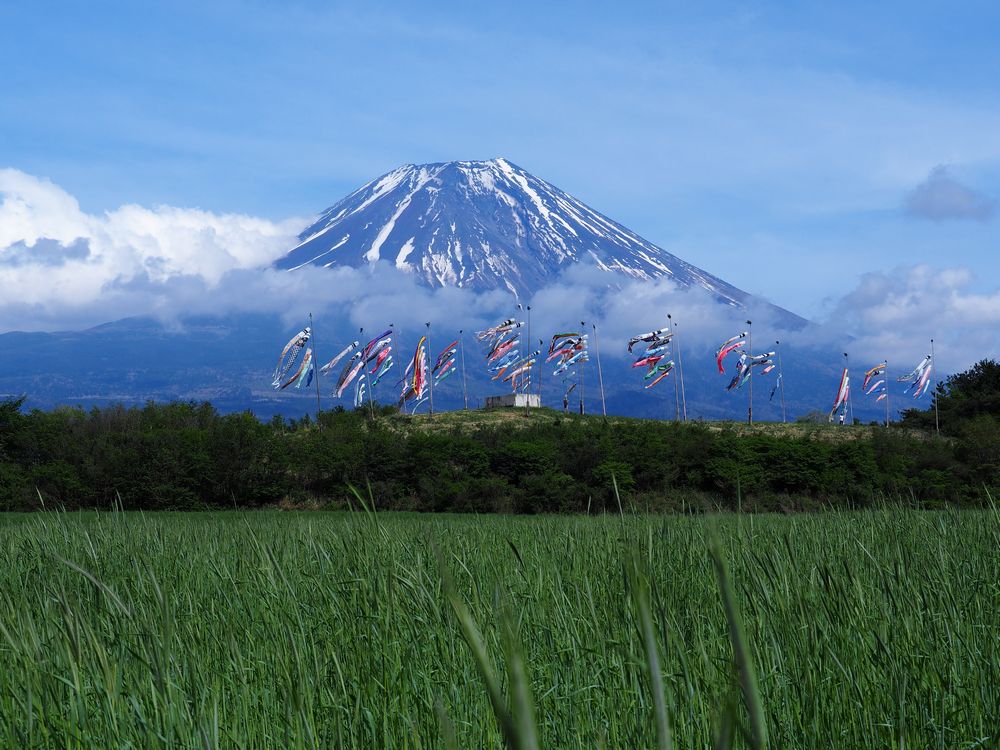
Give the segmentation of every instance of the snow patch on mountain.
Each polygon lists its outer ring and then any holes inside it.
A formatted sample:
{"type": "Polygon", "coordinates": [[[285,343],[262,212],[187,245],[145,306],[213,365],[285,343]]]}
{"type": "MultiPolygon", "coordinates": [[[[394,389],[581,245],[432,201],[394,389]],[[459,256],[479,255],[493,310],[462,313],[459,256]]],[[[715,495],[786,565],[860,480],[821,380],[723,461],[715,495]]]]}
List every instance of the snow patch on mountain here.
{"type": "Polygon", "coordinates": [[[395,262],[396,267],[403,270],[408,270],[413,267],[405,261],[414,249],[414,242],[415,238],[411,237],[404,244],[397,255],[395,262]]]}

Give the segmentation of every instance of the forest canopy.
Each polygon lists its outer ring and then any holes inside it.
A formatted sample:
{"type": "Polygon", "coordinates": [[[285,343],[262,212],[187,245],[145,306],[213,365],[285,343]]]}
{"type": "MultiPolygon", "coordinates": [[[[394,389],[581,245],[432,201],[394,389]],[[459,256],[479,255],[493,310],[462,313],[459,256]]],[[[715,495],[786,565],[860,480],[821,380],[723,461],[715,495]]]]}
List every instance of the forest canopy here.
{"type": "Polygon", "coordinates": [[[695,510],[725,508],[780,510],[865,506],[885,502],[922,506],[987,503],[986,491],[1000,486],[1000,363],[987,359],[937,386],[941,435],[934,433],[934,408],[907,411],[892,428],[816,428],[859,430],[856,439],[824,439],[818,435],[767,430],[748,432],[710,424],[571,417],[548,411],[518,425],[502,420],[431,430],[426,417],[403,417],[387,406],[372,418],[366,410],[321,412],[319,419],[261,421],[249,413],[221,414],[209,403],[149,403],[142,407],[72,408],[24,412],[22,399],[0,402],[0,510],[34,509],[38,507],[168,509],[255,507],[358,507],[357,493],[381,509],[493,512],[617,512],[616,484],[624,507],[646,510],[695,510]]]}

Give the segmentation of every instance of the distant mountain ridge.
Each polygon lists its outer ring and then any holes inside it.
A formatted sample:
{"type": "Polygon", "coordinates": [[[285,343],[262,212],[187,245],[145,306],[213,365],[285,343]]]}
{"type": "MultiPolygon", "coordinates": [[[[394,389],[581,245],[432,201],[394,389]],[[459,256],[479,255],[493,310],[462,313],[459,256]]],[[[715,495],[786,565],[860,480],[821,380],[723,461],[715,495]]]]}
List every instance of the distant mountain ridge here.
{"type": "Polygon", "coordinates": [[[570,264],[589,260],[601,269],[635,279],[669,277],[683,287],[703,287],[725,305],[745,306],[751,295],[669,253],[563,191],[502,158],[485,161],[458,161],[420,165],[404,165],[370,182],[328,208],[299,235],[300,242],[275,264],[279,269],[296,270],[308,266],[360,266],[382,260],[415,274],[428,286],[457,286],[477,290],[506,289],[516,296],[528,295],[552,281],[570,264]]]}

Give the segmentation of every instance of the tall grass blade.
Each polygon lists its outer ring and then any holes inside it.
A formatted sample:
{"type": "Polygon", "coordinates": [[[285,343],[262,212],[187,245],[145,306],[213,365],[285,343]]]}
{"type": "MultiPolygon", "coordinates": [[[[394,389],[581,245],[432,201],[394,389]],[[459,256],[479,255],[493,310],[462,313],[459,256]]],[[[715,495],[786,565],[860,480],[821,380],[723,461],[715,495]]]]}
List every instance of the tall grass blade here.
{"type": "Polygon", "coordinates": [[[751,732],[750,743],[754,750],[762,750],[767,747],[768,739],[767,727],[751,655],[748,648],[738,603],[729,577],[728,568],[722,554],[718,538],[713,535],[709,547],[710,553],[716,573],[728,625],[730,638],[733,650],[733,657],[744,701],[750,720],[751,732]]]}
{"type": "Polygon", "coordinates": [[[505,742],[511,750],[521,750],[522,746],[519,741],[518,728],[508,708],[485,643],[478,626],[475,620],[457,592],[454,582],[442,558],[439,553],[438,564],[445,594],[454,612],[465,640],[471,651],[479,674],[486,690],[496,719],[505,742]]]}
{"type": "Polygon", "coordinates": [[[627,565],[627,576],[640,627],[653,700],[659,750],[672,750],[673,745],[664,697],[664,688],[651,612],[648,582],[639,569],[637,561],[633,556],[627,565]]]}
{"type": "Polygon", "coordinates": [[[505,660],[507,666],[508,682],[512,695],[511,707],[517,734],[517,747],[523,750],[538,750],[539,746],[532,696],[520,639],[518,635],[516,619],[508,599],[504,596],[500,602],[501,622],[505,660]]]}
{"type": "Polygon", "coordinates": [[[454,725],[449,716],[440,698],[436,697],[434,705],[434,710],[439,724],[442,742],[446,750],[459,750],[459,745],[454,725]]]}

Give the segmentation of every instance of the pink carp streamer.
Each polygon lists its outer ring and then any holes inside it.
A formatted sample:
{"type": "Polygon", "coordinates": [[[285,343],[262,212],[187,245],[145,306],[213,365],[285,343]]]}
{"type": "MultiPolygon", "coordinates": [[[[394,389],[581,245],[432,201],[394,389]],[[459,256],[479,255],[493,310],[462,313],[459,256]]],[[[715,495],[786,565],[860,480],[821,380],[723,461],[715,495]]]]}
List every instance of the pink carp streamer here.
{"type": "Polygon", "coordinates": [[[312,349],[306,349],[305,354],[296,372],[286,381],[280,384],[279,389],[283,390],[294,383],[296,389],[300,389],[311,384],[314,374],[312,349]]]}
{"type": "Polygon", "coordinates": [[[393,368],[393,332],[391,328],[373,338],[363,347],[359,349],[360,344],[357,340],[348,345],[320,370],[321,374],[327,374],[350,353],[354,352],[347,360],[338,378],[333,394],[338,398],[342,398],[347,389],[354,383],[354,402],[357,407],[366,394],[371,397],[375,386],[393,368]]]}
{"type": "Polygon", "coordinates": [[[744,340],[749,333],[743,332],[734,336],[722,343],[716,352],[716,363],[720,374],[725,374],[723,362],[728,355],[744,345],[744,340]]]}
{"type": "Polygon", "coordinates": [[[650,381],[643,388],[649,389],[661,382],[674,368],[674,360],[669,358],[673,332],[668,328],[662,328],[652,331],[635,335],[628,340],[627,347],[629,353],[633,353],[633,347],[639,343],[645,343],[646,347],[632,364],[632,368],[646,367],[644,381],[650,381]]]}
{"type": "Polygon", "coordinates": [[[403,389],[400,400],[401,405],[409,401],[414,401],[414,410],[424,400],[428,382],[427,336],[422,336],[418,342],[412,359],[406,370],[403,382],[403,389]]]}
{"type": "Polygon", "coordinates": [[[828,417],[828,421],[832,422],[836,413],[839,409],[843,409],[842,419],[846,414],[850,391],[850,378],[847,368],[844,367],[833,406],[828,417]]]}
{"type": "MultiPolygon", "coordinates": [[[[525,324],[511,317],[496,325],[476,334],[476,339],[487,345],[486,361],[487,369],[493,380],[509,383],[513,392],[523,391],[527,392],[530,388],[532,366],[536,363],[526,364],[530,356],[522,356],[520,330],[525,324]],[[517,371],[517,375],[511,375],[512,371],[517,371]]],[[[451,371],[442,364],[441,372],[442,378],[446,377],[451,371]]]]}

